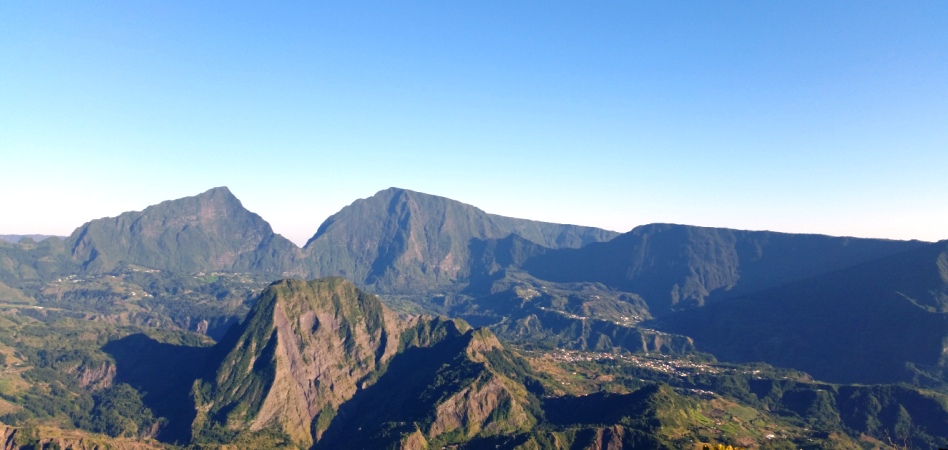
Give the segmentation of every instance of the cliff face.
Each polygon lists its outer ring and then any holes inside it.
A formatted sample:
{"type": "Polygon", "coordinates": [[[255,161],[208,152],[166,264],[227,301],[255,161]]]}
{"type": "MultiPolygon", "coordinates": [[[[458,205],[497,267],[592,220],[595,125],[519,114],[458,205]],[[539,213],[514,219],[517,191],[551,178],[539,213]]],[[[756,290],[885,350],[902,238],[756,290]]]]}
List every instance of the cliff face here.
{"type": "Polygon", "coordinates": [[[456,321],[422,321],[402,334],[406,348],[393,358],[387,370],[375,384],[360,392],[341,408],[317,448],[437,448],[482,437],[508,435],[531,429],[536,422],[536,400],[519,381],[495,367],[491,359],[506,358],[503,348],[491,332],[481,329],[475,330],[455,327],[456,321]],[[416,336],[431,336],[430,340],[416,339],[416,336]]]}
{"type": "Polygon", "coordinates": [[[104,361],[91,367],[83,365],[79,366],[74,370],[70,371],[77,379],[81,386],[94,391],[112,386],[116,375],[116,369],[115,365],[108,361],[104,361]]]}
{"type": "Polygon", "coordinates": [[[205,423],[218,423],[232,430],[248,429],[253,432],[275,425],[297,442],[312,443],[311,424],[325,411],[335,410],[344,401],[350,398],[369,375],[379,370],[397,350],[397,335],[403,325],[374,297],[357,290],[354,285],[336,277],[312,282],[286,280],[273,284],[263,293],[242,327],[242,331],[218,370],[215,379],[205,384],[209,395],[198,404],[197,429],[205,423]]]}
{"type": "Polygon", "coordinates": [[[400,320],[375,298],[339,277],[309,281],[285,280],[273,284],[263,293],[240,329],[220,343],[223,356],[214,378],[199,381],[194,392],[197,415],[192,428],[196,442],[214,435],[225,441],[246,433],[277,432],[299,445],[310,446],[321,441],[326,434],[341,436],[358,427],[372,432],[371,438],[396,443],[402,431],[361,425],[362,412],[389,416],[407,413],[425,425],[420,436],[425,442],[447,436],[470,437],[480,434],[506,432],[532,424],[533,418],[523,409],[527,395],[524,387],[489,370],[484,352],[500,349],[500,344],[490,332],[470,330],[463,322],[425,318],[400,320]]]}

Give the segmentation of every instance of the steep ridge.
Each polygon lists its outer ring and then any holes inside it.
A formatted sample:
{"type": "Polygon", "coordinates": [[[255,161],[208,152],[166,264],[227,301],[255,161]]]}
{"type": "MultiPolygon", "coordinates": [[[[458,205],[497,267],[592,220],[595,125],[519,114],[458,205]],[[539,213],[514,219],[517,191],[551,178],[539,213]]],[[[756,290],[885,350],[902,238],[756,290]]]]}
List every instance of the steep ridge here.
{"type": "Polygon", "coordinates": [[[648,303],[652,314],[658,316],[674,311],[703,305],[708,301],[735,296],[783,284],[880,258],[887,255],[923,246],[928,243],[913,241],[897,241],[725,229],[665,224],[652,224],[638,227],[608,242],[594,243],[579,249],[565,249],[538,255],[525,263],[524,268],[537,278],[558,282],[594,281],[603,283],[613,288],[638,294],[648,303]]]}
{"type": "Polygon", "coordinates": [[[500,239],[514,234],[541,246],[552,248],[573,248],[613,238],[617,233],[595,228],[545,223],[488,214],[472,206],[445,198],[391,187],[365,199],[358,200],[327,219],[304,247],[317,276],[342,276],[364,286],[371,286],[380,292],[401,293],[417,293],[463,281],[470,275],[470,246],[473,240],[500,239]]]}
{"type": "Polygon", "coordinates": [[[277,275],[292,274],[300,250],[288,240],[274,233],[269,224],[257,215],[245,209],[237,198],[225,187],[217,187],[196,196],[162,202],[140,211],[126,212],[116,217],[93,220],[74,231],[66,240],[66,247],[72,259],[81,264],[86,271],[103,272],[111,270],[124,262],[150,267],[185,272],[195,272],[217,270],[266,272],[277,275]]]}
{"type": "Polygon", "coordinates": [[[942,241],[859,265],[695,310],[668,316],[655,325],[661,328],[693,337],[698,348],[730,361],[764,361],[774,365],[803,370],[821,379],[837,382],[873,383],[907,381],[922,385],[948,386],[948,352],[945,347],[948,337],[948,241],[942,241]]]}
{"type": "Polygon", "coordinates": [[[295,441],[312,443],[311,424],[324,411],[332,411],[352,396],[369,375],[380,369],[396,352],[402,324],[373,297],[359,291],[351,284],[338,278],[309,283],[287,280],[275,283],[262,293],[243,325],[235,342],[223,342],[231,348],[219,368],[214,380],[207,380],[196,397],[198,413],[194,429],[201,429],[219,424],[235,429],[261,430],[275,425],[295,441]]]}
{"type": "Polygon", "coordinates": [[[341,278],[326,278],[309,282],[286,280],[272,284],[262,295],[241,327],[219,345],[224,355],[214,377],[198,382],[194,395],[197,412],[193,427],[195,442],[235,442],[268,433],[287,436],[289,441],[305,447],[319,441],[327,430],[352,429],[339,423],[347,416],[336,411],[360,408],[349,400],[380,395],[382,399],[400,398],[405,401],[371,409],[382,414],[419,413],[431,423],[423,430],[393,428],[375,429],[368,436],[375,442],[398,441],[405,434],[421,433],[418,437],[426,441],[504,432],[530,424],[533,419],[522,406],[527,402],[525,389],[483,367],[481,353],[500,348],[499,342],[487,331],[470,330],[464,322],[416,317],[401,321],[373,296],[365,293],[341,278]],[[428,397],[416,395],[418,390],[429,393],[428,397]],[[494,414],[500,407],[508,413],[494,414]]]}

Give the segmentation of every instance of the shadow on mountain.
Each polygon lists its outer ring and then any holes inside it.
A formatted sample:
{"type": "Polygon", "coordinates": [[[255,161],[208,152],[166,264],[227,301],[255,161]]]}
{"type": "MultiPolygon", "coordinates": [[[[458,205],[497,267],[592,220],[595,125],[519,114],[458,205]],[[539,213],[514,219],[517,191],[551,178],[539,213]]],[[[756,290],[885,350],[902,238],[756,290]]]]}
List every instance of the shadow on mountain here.
{"type": "Polygon", "coordinates": [[[636,391],[626,394],[599,392],[590,395],[575,397],[571,396],[548,398],[543,401],[543,407],[548,423],[556,428],[577,430],[574,448],[589,448],[597,441],[601,442],[605,438],[613,443],[607,448],[654,449],[665,449],[672,448],[658,436],[664,427],[679,425],[661,418],[669,411],[680,411],[683,406],[683,399],[672,392],[668,386],[656,385],[648,385],[636,391]]]}
{"type": "Polygon", "coordinates": [[[649,414],[649,401],[654,399],[660,391],[659,386],[651,385],[627,394],[619,394],[600,392],[584,396],[575,396],[553,397],[544,399],[543,406],[547,419],[551,424],[559,426],[595,425],[615,424],[633,417],[643,417],[649,414]]]}
{"type": "Polygon", "coordinates": [[[108,343],[101,348],[116,360],[116,383],[128,383],[142,394],[143,403],[157,416],[164,418],[169,422],[157,435],[159,441],[172,443],[187,443],[190,439],[190,428],[196,414],[190,393],[194,381],[203,375],[212,352],[212,347],[194,347],[161,343],[144,334],[135,334],[108,343]]]}
{"type": "Polygon", "coordinates": [[[548,248],[527,240],[516,234],[512,234],[500,239],[483,239],[473,238],[469,240],[468,247],[471,257],[468,285],[463,292],[467,294],[476,296],[489,294],[493,283],[501,279],[505,276],[508,269],[522,266],[533,257],[554,251],[548,248]]]}
{"type": "Polygon", "coordinates": [[[948,336],[948,269],[948,242],[940,242],[856,266],[692,311],[685,311],[654,323],[664,331],[684,334],[693,337],[699,350],[710,352],[720,359],[735,362],[763,361],[775,366],[802,370],[822,380],[841,383],[890,383],[907,381],[917,384],[923,382],[934,387],[948,383],[944,345],[948,336]],[[929,381],[917,379],[927,373],[934,379],[929,381]]]}
{"type": "Polygon", "coordinates": [[[563,249],[538,255],[526,261],[521,268],[537,278],[562,283],[585,281],[599,282],[615,289],[638,294],[648,303],[651,314],[658,317],[755,292],[824,274],[927,245],[918,241],[895,241],[724,229],[667,224],[652,224],[638,227],[607,242],[592,243],[579,249],[563,249]]]}
{"type": "MultiPolygon", "coordinates": [[[[485,370],[483,365],[464,358],[465,339],[454,337],[427,348],[416,347],[408,349],[393,358],[386,371],[374,385],[359,391],[347,402],[341,405],[322,437],[314,448],[385,448],[403,433],[414,432],[416,424],[422,426],[429,421],[434,404],[441,398],[459,391],[485,370]],[[449,364],[454,367],[449,370],[444,370],[449,364]],[[360,430],[354,436],[351,430],[360,430]]],[[[318,428],[319,416],[314,420],[313,429],[318,428]]]]}

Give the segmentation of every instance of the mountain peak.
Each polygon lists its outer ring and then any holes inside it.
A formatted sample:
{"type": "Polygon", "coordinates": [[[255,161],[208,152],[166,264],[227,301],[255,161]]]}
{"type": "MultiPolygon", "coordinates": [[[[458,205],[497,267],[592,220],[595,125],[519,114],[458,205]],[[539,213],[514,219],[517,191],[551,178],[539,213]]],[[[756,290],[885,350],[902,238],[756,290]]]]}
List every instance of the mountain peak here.
{"type": "Polygon", "coordinates": [[[138,211],[127,212],[115,217],[92,220],[76,230],[66,241],[73,258],[89,271],[109,271],[124,262],[156,268],[183,271],[234,270],[243,271],[253,269],[282,273],[287,261],[293,258],[298,251],[295,245],[273,232],[269,224],[256,214],[247,210],[227,187],[216,187],[198,195],[165,201],[138,211]]]}
{"type": "Polygon", "coordinates": [[[312,260],[319,276],[335,275],[348,278],[363,286],[374,286],[381,291],[403,292],[449,285],[466,279],[470,272],[470,247],[479,241],[502,239],[514,234],[541,246],[552,248],[579,247],[588,243],[612,239],[617,233],[594,228],[546,223],[489,214],[473,206],[447,198],[394,187],[377,192],[373,197],[357,200],[327,219],[303,248],[312,260]]]}
{"type": "Polygon", "coordinates": [[[286,433],[295,441],[310,444],[321,435],[322,430],[311,430],[313,420],[328,411],[334,411],[345,401],[352,397],[372,373],[376,372],[398,350],[397,320],[377,298],[361,291],[351,283],[341,278],[324,278],[310,281],[282,280],[271,284],[260,296],[240,328],[239,333],[213,380],[207,386],[210,397],[197,399],[198,403],[207,402],[207,414],[197,418],[198,427],[220,423],[256,431],[274,426],[286,433]]]}
{"type": "Polygon", "coordinates": [[[235,201],[239,202],[239,200],[232,192],[228,187],[224,186],[219,186],[210,189],[193,197],[200,198],[222,200],[235,201]]]}
{"type": "Polygon", "coordinates": [[[480,434],[493,434],[517,430],[536,422],[523,406],[529,403],[525,388],[491,370],[488,355],[504,351],[496,337],[490,331],[469,329],[465,323],[445,318],[414,317],[401,321],[374,296],[363,292],[345,278],[331,277],[308,281],[284,280],[273,283],[260,296],[249,314],[232,336],[220,343],[226,352],[213,378],[204,379],[194,392],[198,414],[193,428],[197,433],[219,427],[251,433],[275,429],[303,447],[330,448],[382,448],[422,422],[425,440],[455,434],[471,437],[480,434]],[[397,421],[411,429],[387,429],[397,421]],[[358,437],[350,434],[355,428],[362,431],[358,437]],[[395,417],[393,421],[375,420],[381,417],[395,417]]]}

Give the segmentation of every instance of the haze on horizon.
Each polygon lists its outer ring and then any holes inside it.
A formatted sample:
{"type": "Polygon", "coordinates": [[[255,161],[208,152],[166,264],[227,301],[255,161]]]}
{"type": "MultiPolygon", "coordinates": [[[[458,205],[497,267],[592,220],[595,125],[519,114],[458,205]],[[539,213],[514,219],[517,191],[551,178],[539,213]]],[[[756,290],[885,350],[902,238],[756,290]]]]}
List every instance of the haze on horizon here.
{"type": "Polygon", "coordinates": [[[355,200],[395,186],[462,201],[494,214],[627,231],[640,224],[663,222],[744,229],[933,241],[948,239],[948,82],[948,6],[934,1],[905,4],[795,2],[786,4],[690,3],[508,4],[503,2],[364,4],[333,2],[280,4],[136,2],[0,4],[0,147],[0,234],[69,234],[83,222],[226,186],[250,209],[295,243],[305,243],[325,218],[355,200]]]}

